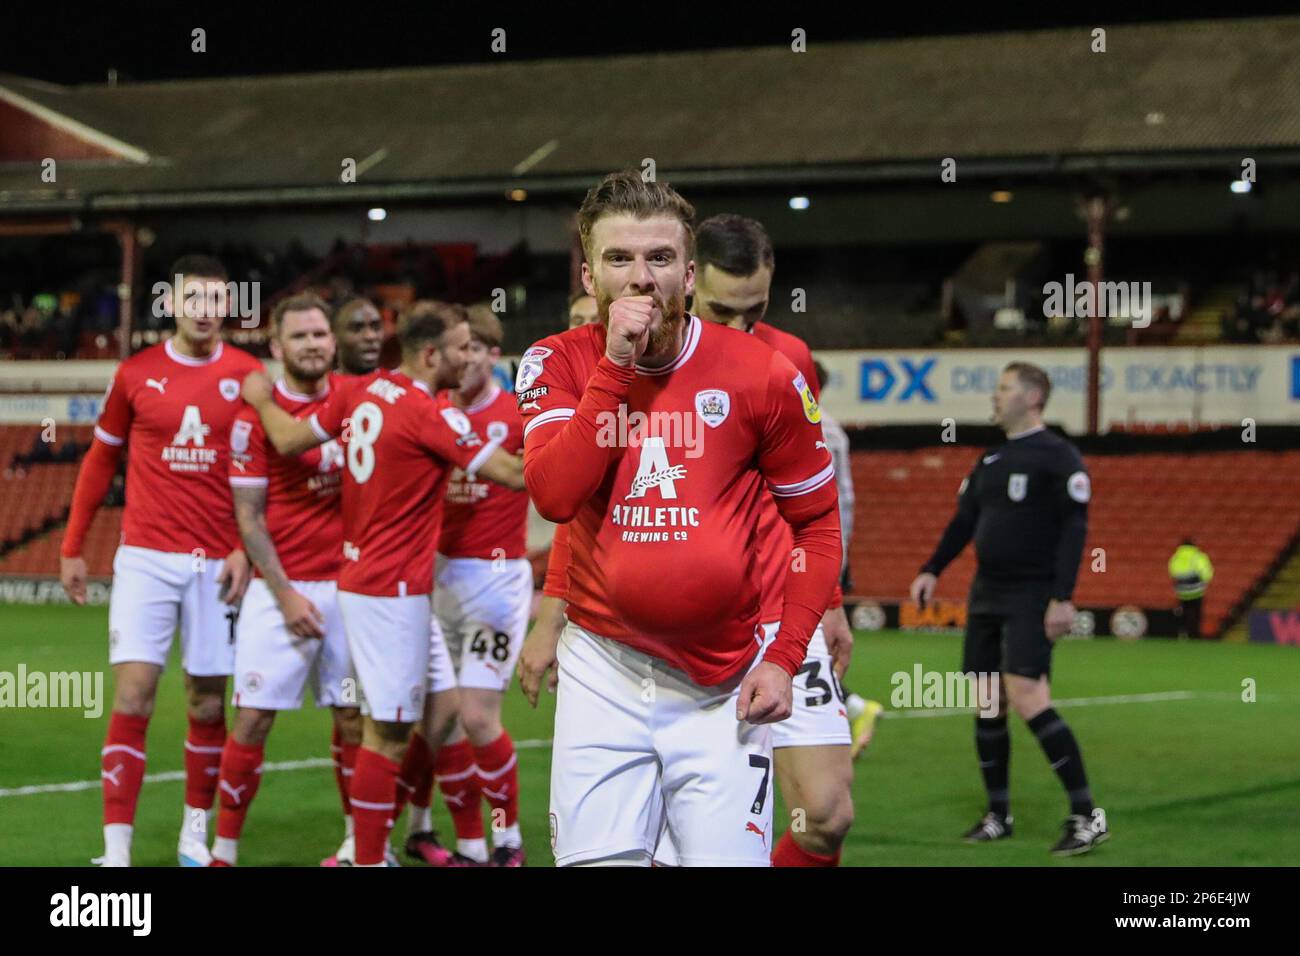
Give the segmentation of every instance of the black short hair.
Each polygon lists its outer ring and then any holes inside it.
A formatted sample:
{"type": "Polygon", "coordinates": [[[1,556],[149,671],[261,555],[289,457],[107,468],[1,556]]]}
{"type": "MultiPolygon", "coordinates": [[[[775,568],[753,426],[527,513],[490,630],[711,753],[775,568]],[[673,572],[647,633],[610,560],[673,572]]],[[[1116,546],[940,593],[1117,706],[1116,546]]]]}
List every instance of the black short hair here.
{"type": "Polygon", "coordinates": [[[720,214],[707,219],[697,228],[695,261],[697,269],[701,271],[708,265],[712,265],[726,273],[739,276],[750,276],[762,266],[774,268],[774,254],[772,244],[762,224],[756,220],[734,214],[720,214]]]}
{"type": "Polygon", "coordinates": [[[334,310],[331,319],[332,330],[337,334],[340,326],[353,312],[363,307],[368,306],[379,314],[379,308],[369,299],[363,296],[353,296],[345,301],[334,310]]]}
{"type": "Polygon", "coordinates": [[[179,257],[172,265],[168,276],[169,280],[178,275],[183,278],[191,276],[218,279],[224,282],[229,281],[229,274],[223,263],[216,257],[204,254],[186,254],[179,257]]]}

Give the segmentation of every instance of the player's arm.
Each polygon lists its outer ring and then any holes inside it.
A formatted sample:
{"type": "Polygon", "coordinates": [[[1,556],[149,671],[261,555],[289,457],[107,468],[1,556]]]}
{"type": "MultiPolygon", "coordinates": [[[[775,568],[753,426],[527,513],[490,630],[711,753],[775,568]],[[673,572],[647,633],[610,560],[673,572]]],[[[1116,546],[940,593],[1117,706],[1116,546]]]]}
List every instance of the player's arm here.
{"type": "Polygon", "coordinates": [[[554,692],[558,684],[557,653],[559,638],[565,624],[567,588],[567,574],[570,557],[567,525],[558,525],[552,542],[543,589],[543,597],[539,605],[535,622],[524,643],[518,666],[521,689],[532,706],[536,707],[542,680],[547,680],[548,690],[554,692]]]}
{"type": "Polygon", "coordinates": [[[972,539],[978,521],[978,502],[975,488],[980,465],[978,461],[970,475],[964,479],[959,489],[957,510],[947,526],[935,550],[911,585],[910,592],[912,599],[923,608],[932,597],[939,575],[960,553],[972,539]]]}
{"type": "Polygon", "coordinates": [[[261,574],[276,599],[289,630],[297,636],[307,638],[320,638],[324,636],[324,617],[311,601],[294,589],[283,568],[266,524],[266,508],[267,490],[265,485],[249,484],[236,485],[232,479],[232,489],[238,526],[246,553],[261,574]]]}
{"type": "Polygon", "coordinates": [[[573,382],[563,356],[549,352],[540,360],[541,370],[529,383],[520,378],[516,388],[525,422],[525,476],[528,492],[540,515],[553,522],[567,523],[603,483],[612,456],[619,452],[603,427],[626,401],[636,375],[635,364],[647,344],[652,299],[647,295],[619,299],[610,304],[606,353],[585,385],[573,382]],[[546,408],[540,412],[525,411],[525,396],[545,389],[546,408]]]}
{"type": "Polygon", "coordinates": [[[820,425],[820,410],[809,386],[787,359],[773,352],[760,406],[758,468],[775,500],[778,511],[793,531],[793,552],[802,558],[786,576],[780,627],[777,635],[761,662],[742,681],[737,717],[755,723],[784,720],[792,710],[791,679],[803,662],[811,635],[826,611],[836,587],[842,555],[834,470],[820,425]]]}
{"type": "Polygon", "coordinates": [[[78,471],[67,525],[60,550],[60,580],[70,599],[80,605],[86,602],[86,564],[82,554],[86,534],[111,485],[124,451],[132,417],[132,413],[122,370],[118,369],[107,390],[103,410],[94,431],[94,437],[78,471]]]}
{"type": "Polygon", "coordinates": [[[242,398],[257,412],[268,439],[279,453],[289,456],[295,456],[323,443],[334,436],[314,424],[320,415],[304,420],[296,420],[274,402],[271,380],[263,371],[253,371],[245,378],[242,389],[242,398]]]}
{"type": "Polygon", "coordinates": [[[491,452],[477,467],[477,472],[470,472],[512,490],[523,490],[525,486],[523,460],[517,455],[508,453],[495,444],[491,444],[483,446],[491,452]]]}
{"type": "Polygon", "coordinates": [[[1087,514],[1091,493],[1090,479],[1081,458],[1073,448],[1068,448],[1058,476],[1056,498],[1060,516],[1060,533],[1050,601],[1045,620],[1045,626],[1048,638],[1055,638],[1068,632],[1072,627],[1075,614],[1072,600],[1087,535],[1087,514]]]}

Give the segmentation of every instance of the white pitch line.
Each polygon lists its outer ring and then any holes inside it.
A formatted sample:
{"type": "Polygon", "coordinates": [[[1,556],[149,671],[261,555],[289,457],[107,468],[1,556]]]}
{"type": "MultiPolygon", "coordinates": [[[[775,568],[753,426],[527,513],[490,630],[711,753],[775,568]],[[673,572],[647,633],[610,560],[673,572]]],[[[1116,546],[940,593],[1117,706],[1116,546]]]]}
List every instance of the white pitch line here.
{"type": "MultiPolygon", "coordinates": [[[[76,792],[97,789],[101,786],[101,779],[62,783],[24,786],[15,788],[0,789],[0,798],[43,794],[48,793],[76,792]]],[[[332,760],[327,758],[310,758],[301,760],[264,763],[262,773],[324,768],[332,766],[332,760]]],[[[185,771],[169,771],[145,775],[143,783],[151,783],[184,781],[185,771]]],[[[516,749],[533,749],[551,746],[550,739],[517,740],[514,744],[516,749]]]]}
{"type": "MultiPolygon", "coordinates": [[[[1141,694],[1107,696],[1087,698],[1063,699],[1052,702],[1054,707],[1072,707],[1159,702],[1194,699],[1201,695],[1191,691],[1170,691],[1141,694]]],[[[916,708],[885,711],[880,714],[880,718],[922,718],[951,716],[976,713],[979,707],[965,708],[916,708]]]]}

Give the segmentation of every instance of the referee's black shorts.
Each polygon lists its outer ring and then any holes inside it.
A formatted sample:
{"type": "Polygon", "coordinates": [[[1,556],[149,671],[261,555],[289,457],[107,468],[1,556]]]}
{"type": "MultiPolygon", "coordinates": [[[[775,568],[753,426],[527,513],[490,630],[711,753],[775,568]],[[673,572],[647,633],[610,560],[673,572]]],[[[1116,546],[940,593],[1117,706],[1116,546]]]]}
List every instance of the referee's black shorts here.
{"type": "Polygon", "coordinates": [[[1050,675],[1053,644],[1046,636],[1044,618],[1050,599],[1051,581],[1033,580],[1011,583],[983,579],[977,574],[971,588],[968,605],[963,657],[963,672],[1012,674],[1032,679],[1050,675]]]}

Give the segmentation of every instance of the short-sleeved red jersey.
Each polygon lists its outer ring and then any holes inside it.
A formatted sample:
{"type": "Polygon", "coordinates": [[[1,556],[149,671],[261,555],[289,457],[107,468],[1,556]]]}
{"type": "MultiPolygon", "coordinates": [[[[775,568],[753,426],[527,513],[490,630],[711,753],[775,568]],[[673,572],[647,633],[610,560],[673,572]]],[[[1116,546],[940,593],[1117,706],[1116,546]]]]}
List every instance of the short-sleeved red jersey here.
{"type": "Polygon", "coordinates": [[[343,522],[342,569],[339,575],[339,590],[374,596],[401,596],[431,593],[441,496],[448,471],[455,466],[474,473],[495,449],[481,441],[462,412],[431,397],[425,386],[397,370],[378,370],[368,375],[339,378],[323,406],[308,418],[319,440],[340,437],[344,453],[342,502],[343,522]]]}
{"type": "MultiPolygon", "coordinates": [[[[270,443],[255,411],[246,404],[237,416],[231,431],[229,482],[232,488],[266,487],[266,527],[287,578],[299,581],[336,580],[342,561],[342,521],[340,505],[343,459],[342,446],[334,439],[295,457],[280,455],[270,443]]],[[[318,393],[309,395],[292,392],[281,378],[275,384],[274,401],[297,420],[307,418],[324,404],[340,377],[331,373],[318,393]]]]}
{"type": "MultiPolygon", "coordinates": [[[[457,467],[452,473],[447,485],[438,552],[452,558],[514,559],[523,557],[526,552],[528,493],[474,477],[457,467]]],[[[523,448],[523,425],[513,394],[505,391],[493,382],[488,395],[463,410],[475,433],[488,443],[510,454],[518,454],[523,448]]],[[[441,392],[438,397],[452,405],[451,392],[441,392]]]]}
{"type": "Polygon", "coordinates": [[[587,325],[540,341],[522,356],[515,388],[524,421],[528,463],[574,419],[585,392],[625,375],[631,383],[618,413],[602,413],[595,444],[608,451],[604,473],[581,481],[598,481],[594,493],[580,505],[567,526],[572,551],[567,592],[569,618],[580,626],[664,660],[704,686],[719,683],[751,661],[757,651],[761,583],[757,537],[759,516],[768,493],[799,501],[809,514],[835,507],[832,461],[822,439],[819,410],[803,376],[782,356],[752,336],[687,316],[683,350],[673,362],[659,369],[620,370],[604,358],[605,326],[587,325]]]}
{"type": "Polygon", "coordinates": [[[201,552],[208,557],[222,558],[240,545],[227,478],[230,429],[241,406],[240,393],[243,377],[262,366],[255,356],[219,341],[211,355],[203,359],[184,356],[170,340],[139,352],[122,363],[111,381],[94,434],[97,440],[112,446],[126,446],[128,452],[126,502],[123,520],[123,544],[167,552],[201,552]]]}

